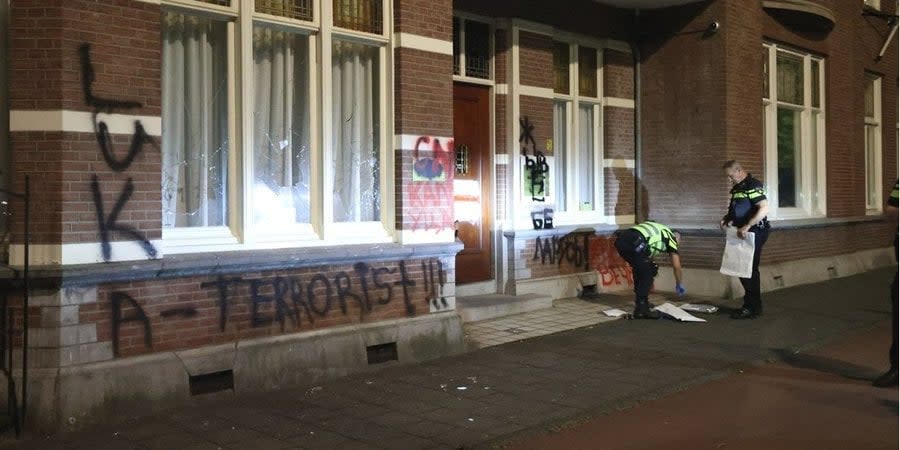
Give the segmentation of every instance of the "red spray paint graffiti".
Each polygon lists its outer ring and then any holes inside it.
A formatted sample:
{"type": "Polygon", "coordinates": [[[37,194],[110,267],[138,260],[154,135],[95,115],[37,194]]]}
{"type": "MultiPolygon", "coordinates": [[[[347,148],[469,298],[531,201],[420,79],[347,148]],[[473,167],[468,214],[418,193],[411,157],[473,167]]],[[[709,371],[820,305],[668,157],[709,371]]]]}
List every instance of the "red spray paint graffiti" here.
{"type": "Polygon", "coordinates": [[[632,270],[629,264],[620,257],[614,245],[615,240],[615,236],[597,236],[590,242],[590,251],[592,267],[599,273],[599,283],[605,288],[615,289],[617,288],[633,286],[633,277],[632,270]]]}
{"type": "Polygon", "coordinates": [[[407,213],[411,223],[410,230],[432,230],[436,233],[446,229],[452,228],[454,220],[452,207],[453,189],[453,163],[454,139],[447,139],[443,146],[440,138],[426,136],[420,136],[416,140],[413,152],[414,161],[412,182],[409,186],[407,201],[411,210],[407,213]],[[421,148],[430,144],[431,148],[430,152],[421,148]]]}

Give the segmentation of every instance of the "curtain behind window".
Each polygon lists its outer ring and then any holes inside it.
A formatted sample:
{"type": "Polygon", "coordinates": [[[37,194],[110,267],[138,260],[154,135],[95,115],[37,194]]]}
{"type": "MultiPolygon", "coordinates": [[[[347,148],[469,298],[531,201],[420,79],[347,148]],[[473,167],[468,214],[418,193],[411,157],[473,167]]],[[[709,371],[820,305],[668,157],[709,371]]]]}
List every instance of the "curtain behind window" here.
{"type": "Polygon", "coordinates": [[[556,211],[566,211],[566,183],[568,142],[566,141],[568,124],[566,110],[567,102],[561,101],[554,102],[553,117],[554,128],[553,131],[553,154],[555,162],[554,184],[555,190],[554,194],[556,202],[556,211]]]}
{"type": "Polygon", "coordinates": [[[226,23],[183,14],[163,12],[162,144],[163,182],[163,227],[221,226],[226,224],[226,197],[228,148],[226,50],[226,23]]]}
{"type": "Polygon", "coordinates": [[[593,210],[594,174],[594,114],[592,105],[580,105],[578,109],[579,130],[578,151],[576,170],[577,188],[577,198],[579,210],[586,211],[593,210]]]}
{"type": "Polygon", "coordinates": [[[254,27],[254,193],[253,200],[254,222],[266,224],[293,223],[310,223],[310,147],[308,37],[262,27],[254,27]]]}
{"type": "Polygon", "coordinates": [[[332,127],[334,184],[333,205],[335,222],[359,222],[380,220],[379,162],[379,85],[378,48],[366,45],[335,40],[333,44],[332,69],[332,127]]]}

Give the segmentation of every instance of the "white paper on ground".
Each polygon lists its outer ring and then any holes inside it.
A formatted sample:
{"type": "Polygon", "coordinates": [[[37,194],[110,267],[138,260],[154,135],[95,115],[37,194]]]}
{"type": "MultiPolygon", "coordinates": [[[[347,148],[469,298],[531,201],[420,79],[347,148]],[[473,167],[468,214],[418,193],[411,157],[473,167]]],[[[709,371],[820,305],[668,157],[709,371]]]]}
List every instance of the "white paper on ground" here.
{"type": "Polygon", "coordinates": [[[706,322],[706,320],[692,315],[678,307],[668,302],[665,303],[660,305],[655,308],[656,311],[672,317],[677,320],[687,322],[706,322]]]}
{"type": "Polygon", "coordinates": [[[722,274],[744,278],[750,278],[752,275],[752,265],[755,247],[755,233],[749,232],[746,238],[741,238],[737,236],[737,229],[729,226],[726,230],[726,241],[720,271],[722,274]]]}
{"type": "Polygon", "coordinates": [[[681,309],[689,312],[710,313],[714,313],[718,311],[718,307],[713,305],[701,304],[685,303],[680,306],[681,309]]]}
{"type": "Polygon", "coordinates": [[[620,309],[612,308],[614,309],[610,309],[603,311],[605,315],[609,316],[610,317],[619,317],[623,316],[627,314],[627,312],[620,309]]]}

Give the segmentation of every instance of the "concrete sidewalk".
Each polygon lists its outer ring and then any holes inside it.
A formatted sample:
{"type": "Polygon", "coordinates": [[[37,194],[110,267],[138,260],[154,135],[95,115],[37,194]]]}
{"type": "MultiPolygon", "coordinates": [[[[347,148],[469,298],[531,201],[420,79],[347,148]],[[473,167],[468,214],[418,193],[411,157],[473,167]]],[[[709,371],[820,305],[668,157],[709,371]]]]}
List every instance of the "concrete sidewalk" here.
{"type": "MultiPolygon", "coordinates": [[[[389,448],[393,449],[485,447],[627,407],[724,376],[740,368],[844,339],[881,324],[889,317],[889,288],[892,270],[881,270],[857,276],[765,294],[765,316],[751,321],[732,321],[724,314],[705,316],[710,322],[693,324],[664,321],[618,321],[493,347],[416,366],[396,366],[303,389],[198,402],[198,406],[159,416],[127,419],[107,427],[49,437],[33,436],[24,442],[6,443],[5,448],[55,449],[60,448],[183,448],[206,449],[229,448],[389,448]]],[[[870,368],[873,377],[886,368],[889,342],[884,342],[885,365],[870,368]]]]}

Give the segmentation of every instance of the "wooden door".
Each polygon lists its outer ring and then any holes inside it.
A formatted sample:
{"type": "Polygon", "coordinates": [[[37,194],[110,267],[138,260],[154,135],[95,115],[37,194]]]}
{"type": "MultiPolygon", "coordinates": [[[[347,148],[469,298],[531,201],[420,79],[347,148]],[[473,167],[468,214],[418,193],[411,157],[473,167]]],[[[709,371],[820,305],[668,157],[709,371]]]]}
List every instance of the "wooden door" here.
{"type": "Polygon", "coordinates": [[[463,242],[464,248],[456,257],[456,283],[466,283],[493,279],[492,261],[490,191],[491,183],[490,156],[490,136],[489,91],[488,87],[454,83],[454,145],[456,156],[456,171],[454,185],[454,210],[457,237],[463,242]]]}

